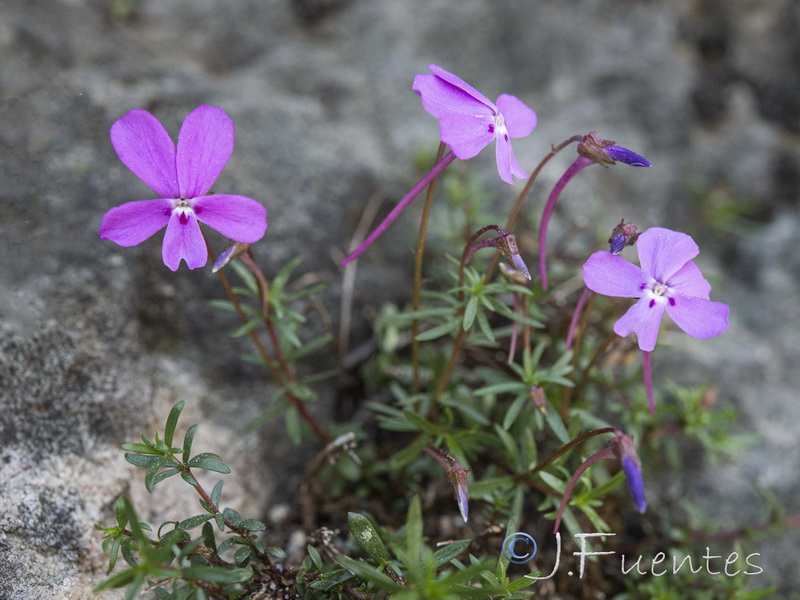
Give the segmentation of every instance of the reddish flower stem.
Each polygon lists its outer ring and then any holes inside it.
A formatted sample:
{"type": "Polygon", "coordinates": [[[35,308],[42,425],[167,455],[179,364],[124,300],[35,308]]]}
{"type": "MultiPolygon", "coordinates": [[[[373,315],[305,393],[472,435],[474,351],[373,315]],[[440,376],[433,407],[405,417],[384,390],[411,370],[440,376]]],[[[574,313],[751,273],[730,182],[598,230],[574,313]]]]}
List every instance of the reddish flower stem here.
{"type": "Polygon", "coordinates": [[[427,186],[450,164],[457,158],[451,150],[447,155],[432,168],[430,172],[423,177],[398,203],[387,216],[369,235],[361,244],[340,263],[341,266],[345,266],[357,258],[373,243],[377,240],[380,236],[418,195],[427,186]]]}
{"type": "MultiPolygon", "coordinates": [[[[412,303],[412,311],[418,311],[420,304],[422,281],[422,273],[425,239],[433,197],[437,180],[435,176],[429,183],[419,231],[417,249],[415,256],[412,303]]],[[[419,332],[419,320],[415,318],[412,322],[411,354],[412,360],[412,393],[416,394],[419,390],[419,354],[420,342],[416,339],[419,332]]],[[[440,164],[446,147],[445,143],[440,143],[435,160],[436,165],[440,164]]]]}
{"type": "Polygon", "coordinates": [[[643,378],[650,411],[651,414],[655,414],[655,407],[653,389],[651,363],[651,352],[643,351],[642,352],[643,378]]]}
{"type": "Polygon", "coordinates": [[[563,189],[576,174],[583,169],[595,163],[592,160],[582,156],[578,156],[557,182],[550,194],[543,210],[542,216],[539,229],[539,264],[542,287],[543,291],[547,291],[548,285],[546,267],[546,240],[547,230],[552,213],[563,189]]]}
{"type": "MultiPolygon", "coordinates": [[[[269,319],[265,317],[264,321],[272,344],[281,368],[278,369],[255,329],[248,332],[250,337],[275,382],[285,388],[287,400],[298,410],[300,415],[312,429],[320,441],[325,445],[331,442],[331,438],[328,434],[316,421],[308,411],[304,402],[286,389],[287,383],[294,383],[295,379],[286,361],[274,328],[269,319]]],[[[249,319],[242,309],[238,296],[234,292],[224,272],[220,269],[217,273],[229,299],[232,303],[242,323],[247,323],[249,319]]],[[[253,261],[244,263],[252,270],[260,271],[253,261]]],[[[262,272],[259,276],[266,281],[262,272]]],[[[262,298],[262,306],[266,301],[262,298]]]]}
{"type": "Polygon", "coordinates": [[[567,486],[560,505],[554,525],[553,534],[559,530],[562,515],[570,496],[571,492],[579,478],[588,467],[604,459],[610,459],[615,457],[613,451],[608,447],[599,451],[585,460],[574,473],[567,486]]]}
{"type": "Polygon", "coordinates": [[[588,288],[585,287],[576,305],[569,327],[566,342],[566,348],[567,350],[571,349],[572,343],[577,325],[578,321],[587,302],[590,296],[591,292],[588,288]]]}

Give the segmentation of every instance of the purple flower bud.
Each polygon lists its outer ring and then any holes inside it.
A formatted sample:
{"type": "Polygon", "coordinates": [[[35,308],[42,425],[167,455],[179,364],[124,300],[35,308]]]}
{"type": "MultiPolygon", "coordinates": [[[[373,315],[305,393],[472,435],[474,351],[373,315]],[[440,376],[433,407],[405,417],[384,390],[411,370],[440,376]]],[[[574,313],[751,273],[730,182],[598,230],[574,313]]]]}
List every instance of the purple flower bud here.
{"type": "Polygon", "coordinates": [[[612,145],[604,148],[605,153],[615,161],[621,162],[632,166],[641,167],[648,167],[652,166],[651,163],[641,156],[630,150],[616,145],[612,145]]]}
{"type": "Polygon", "coordinates": [[[625,246],[627,242],[627,236],[622,233],[617,233],[609,239],[610,248],[610,252],[616,255],[620,253],[625,246]]]}
{"type": "Polygon", "coordinates": [[[467,477],[466,473],[470,470],[459,466],[456,466],[447,471],[448,478],[453,488],[455,497],[461,516],[466,523],[468,519],[468,502],[469,498],[467,477]]]}
{"type": "Polygon", "coordinates": [[[646,508],[646,504],[645,491],[641,469],[641,463],[637,453],[633,444],[633,436],[629,435],[625,435],[617,431],[615,438],[609,441],[609,445],[614,454],[620,461],[627,480],[630,491],[634,501],[639,511],[644,514],[646,508]]]}
{"type": "Polygon", "coordinates": [[[505,233],[493,239],[492,241],[496,248],[500,251],[504,258],[508,261],[521,273],[530,281],[531,277],[527,267],[520,255],[514,234],[505,234],[505,233]]]}
{"type": "Polygon", "coordinates": [[[611,236],[608,241],[610,245],[610,252],[613,254],[618,255],[625,246],[634,244],[639,235],[636,232],[637,227],[631,223],[626,223],[623,218],[621,221],[614,229],[611,236]]]}
{"type": "Polygon", "coordinates": [[[617,146],[616,142],[599,138],[595,132],[591,132],[582,139],[577,148],[578,154],[604,166],[609,166],[614,164],[618,161],[632,166],[643,167],[650,167],[651,163],[636,153],[623,147],[617,146]]]}
{"type": "Polygon", "coordinates": [[[532,385],[529,391],[529,395],[534,404],[542,413],[546,413],[546,397],[544,389],[538,386],[532,385]]]}
{"type": "Polygon", "coordinates": [[[622,465],[628,484],[629,489],[636,505],[641,514],[646,511],[646,504],[645,491],[641,468],[628,455],[622,456],[622,465]]]}
{"type": "Polygon", "coordinates": [[[230,262],[242,254],[249,248],[250,244],[247,244],[239,242],[231,241],[215,261],[212,269],[212,273],[215,273],[221,269],[230,262]]]}
{"type": "Polygon", "coordinates": [[[436,447],[430,446],[426,446],[422,449],[435,459],[445,470],[448,478],[454,490],[454,495],[462,517],[466,523],[468,519],[468,506],[469,496],[467,476],[468,469],[461,467],[459,463],[452,457],[436,447]]]}

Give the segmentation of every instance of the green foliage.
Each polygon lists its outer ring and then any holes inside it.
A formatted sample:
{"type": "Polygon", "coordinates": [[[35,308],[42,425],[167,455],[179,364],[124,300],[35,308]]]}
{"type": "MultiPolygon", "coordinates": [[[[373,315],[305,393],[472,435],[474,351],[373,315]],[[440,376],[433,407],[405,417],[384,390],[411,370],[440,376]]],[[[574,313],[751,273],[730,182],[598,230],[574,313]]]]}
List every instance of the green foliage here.
{"type": "MultiPolygon", "coordinates": [[[[277,385],[261,418],[250,426],[280,418],[291,441],[311,448],[310,433],[321,452],[306,466],[299,512],[310,511],[323,528],[308,534],[306,549],[289,556],[288,535],[222,506],[222,480],[207,494],[194,475],[200,469],[223,474],[231,472],[219,455],[208,451],[192,454],[197,425],[190,426],[181,443],[174,440],[183,401],[174,406],[161,433],[123,446],[127,462],[145,470],[144,484],[151,493],[162,480],[180,474],[203,511],[162,523],[155,531],[140,521],[128,499],[117,502],[115,525],[100,528],[111,575],[97,590],[126,586],[128,599],[146,588],[159,599],[270,598],[385,600],[523,599],[576,585],[563,568],[548,585],[536,579],[533,564],[517,565],[501,552],[505,537],[523,530],[538,538],[545,565],[554,520],[574,474],[591,457],[612,458],[592,464],[575,483],[561,521],[565,540],[581,532],[609,532],[629,547],[649,556],[662,547],[667,557],[696,553],[700,533],[720,528],[686,498],[649,495],[649,513],[636,513],[618,460],[604,451],[616,430],[633,435],[646,482],[687,468],[687,446],[713,458],[746,449],[753,439],[733,432],[737,414],[709,386],[690,388],[663,382],[657,390],[656,415],[649,414],[634,350],[619,339],[607,339],[620,306],[600,299],[583,320],[571,349],[564,342],[578,291],[549,293],[512,276],[487,277],[486,265],[497,250],[482,250],[462,265],[465,239],[494,219],[493,197],[457,166],[440,180],[448,201],[437,209],[423,288],[417,308],[387,305],[377,310],[372,324],[375,352],[353,374],[364,392],[350,421],[320,427],[306,408],[318,398],[317,386],[339,372],[331,365],[309,370],[332,341],[330,332],[321,333],[308,320],[319,286],[303,286],[295,277],[299,258],[282,267],[269,283],[248,257],[229,263],[240,284],[226,287],[230,299],[213,303],[240,316],[231,336],[251,338],[256,352],[244,360],[264,366],[277,385]],[[470,523],[463,524],[454,495],[468,491],[470,523]]],[[[602,557],[592,557],[585,587],[595,595],[622,600],[684,598],[748,600],[771,594],[742,572],[728,578],[684,570],[672,576],[628,575],[597,566],[602,557]]],[[[780,529],[785,517],[765,490],[765,531],[780,529]]],[[[575,270],[585,258],[565,256],[553,273],[575,270]]],[[[753,552],[737,538],[736,553],[746,557],[753,552]]]]}

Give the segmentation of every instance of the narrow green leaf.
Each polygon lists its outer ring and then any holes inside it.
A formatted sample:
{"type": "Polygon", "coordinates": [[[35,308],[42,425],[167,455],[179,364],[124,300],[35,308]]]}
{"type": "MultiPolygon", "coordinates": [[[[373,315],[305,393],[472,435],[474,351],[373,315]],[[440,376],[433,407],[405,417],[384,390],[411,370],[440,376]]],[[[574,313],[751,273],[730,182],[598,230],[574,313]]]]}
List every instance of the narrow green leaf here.
{"type": "Polygon", "coordinates": [[[515,422],[520,412],[528,402],[532,402],[527,394],[525,395],[521,395],[516,398],[507,411],[504,417],[502,427],[504,430],[508,431],[513,423],[515,422]]]}
{"type": "Polygon", "coordinates": [[[297,409],[292,405],[287,407],[284,415],[286,431],[289,438],[295,445],[299,445],[302,440],[302,426],[297,409]]]}
{"type": "Polygon", "coordinates": [[[220,457],[212,453],[201,453],[190,459],[186,464],[188,467],[195,468],[199,468],[226,474],[231,472],[230,468],[222,462],[220,457]]]}
{"type": "MultiPolygon", "coordinates": [[[[98,592],[109,589],[117,588],[129,585],[133,581],[137,574],[136,569],[130,568],[113,575],[102,582],[93,589],[93,592],[98,592]]],[[[136,589],[141,586],[142,582],[141,580],[136,589]]],[[[139,577],[143,579],[143,575],[139,577]]]]}
{"type": "Polygon", "coordinates": [[[234,557],[234,562],[238,565],[245,566],[246,562],[250,557],[252,552],[250,548],[246,546],[242,546],[235,552],[234,557]]]}
{"type": "Polygon", "coordinates": [[[466,550],[472,542],[468,539],[455,542],[441,548],[434,553],[433,556],[435,567],[440,567],[448,563],[466,550]]]}
{"type": "Polygon", "coordinates": [[[183,456],[182,458],[183,462],[188,462],[191,456],[191,451],[193,440],[198,428],[198,424],[194,424],[188,429],[183,442],[183,456]]]}
{"type": "Polygon", "coordinates": [[[414,496],[409,505],[406,522],[406,548],[409,561],[408,568],[414,568],[420,561],[422,546],[422,539],[423,527],[421,511],[421,504],[419,496],[414,496]]]}
{"type": "Polygon", "coordinates": [[[218,509],[220,505],[223,485],[223,480],[219,480],[215,485],[211,493],[211,501],[218,509]]]}
{"type": "Polygon", "coordinates": [[[140,467],[150,467],[155,464],[159,463],[163,460],[163,456],[157,456],[126,453],[124,456],[126,461],[135,466],[140,467]]]}
{"type": "MultiPolygon", "coordinates": [[[[210,548],[215,552],[217,552],[217,547],[213,527],[210,521],[203,523],[202,534],[203,545],[204,545],[210,548]]],[[[216,516],[213,514],[212,518],[216,516]]]]}
{"type": "Polygon", "coordinates": [[[141,443],[126,443],[121,445],[121,449],[131,452],[141,454],[157,454],[160,452],[153,447],[147,444],[141,443]]]}
{"type": "Polygon", "coordinates": [[[322,559],[318,551],[312,546],[308,544],[307,549],[308,555],[318,571],[322,572],[323,568],[323,564],[322,559]]]}
{"type": "Polygon", "coordinates": [[[250,272],[248,268],[239,261],[235,260],[230,263],[230,267],[233,268],[251,292],[256,293],[258,292],[258,285],[255,276],[250,272]]]}
{"type": "Polygon", "coordinates": [[[164,441],[167,447],[171,449],[174,436],[174,434],[180,414],[184,407],[184,401],[179,401],[174,405],[169,414],[166,423],[164,433],[165,436],[164,441]]]}
{"type": "Polygon", "coordinates": [[[325,334],[305,343],[297,350],[286,354],[286,359],[290,364],[330,344],[333,338],[333,334],[329,333],[325,334]]]}
{"type": "Polygon", "coordinates": [[[121,541],[118,537],[117,539],[114,539],[112,546],[109,552],[109,564],[108,573],[110,573],[114,568],[116,564],[120,547],[121,541]]]}
{"type": "Polygon", "coordinates": [[[478,296],[471,296],[466,305],[462,322],[462,326],[465,331],[468,331],[471,327],[475,319],[478,309],[479,300],[478,296]]]}
{"type": "Polygon", "coordinates": [[[545,420],[561,442],[565,444],[570,442],[570,437],[557,411],[551,408],[545,412],[545,420]]]}
{"type": "Polygon", "coordinates": [[[230,508],[225,508],[223,511],[224,518],[231,522],[234,526],[238,527],[241,522],[242,522],[242,518],[239,513],[235,510],[230,508]]]}
{"type": "Polygon", "coordinates": [[[227,300],[217,299],[213,299],[208,302],[209,305],[215,308],[232,312],[236,312],[235,307],[231,301],[227,300]]]}
{"type": "Polygon", "coordinates": [[[423,432],[433,435],[438,435],[439,431],[438,427],[423,417],[409,410],[404,410],[403,413],[407,420],[418,429],[423,432]]]}
{"type": "Polygon", "coordinates": [[[168,468],[163,471],[158,472],[153,479],[153,486],[168,478],[177,474],[181,471],[176,468],[168,468]]]}
{"type": "Polygon", "coordinates": [[[480,330],[489,341],[494,342],[496,339],[485,312],[481,310],[477,312],[476,317],[480,330]]]}
{"type": "Polygon", "coordinates": [[[347,516],[349,529],[358,545],[374,560],[383,566],[388,565],[388,553],[377,531],[367,517],[357,513],[349,512],[347,516]]]}
{"type": "Polygon", "coordinates": [[[125,503],[124,498],[120,497],[115,504],[115,518],[118,526],[122,529],[124,529],[128,522],[129,515],[125,509],[125,503]]]}
{"type": "MultiPolygon", "coordinates": [[[[282,559],[286,557],[286,553],[282,548],[278,547],[271,546],[263,550],[266,554],[282,559]]],[[[256,542],[256,546],[260,543],[256,542]]]]}
{"type": "Polygon", "coordinates": [[[446,335],[454,333],[460,326],[460,322],[454,320],[442,324],[425,331],[416,336],[416,341],[430,341],[446,335]]]}
{"type": "Polygon", "coordinates": [[[213,518],[213,515],[207,514],[203,514],[190,517],[182,521],[177,524],[177,528],[183,530],[190,530],[195,528],[205,523],[213,518]]]}
{"type": "Polygon", "coordinates": [[[362,561],[355,560],[343,555],[336,556],[336,561],[349,571],[362,579],[373,583],[380,589],[390,592],[399,592],[403,588],[382,572],[362,561]]]}
{"type": "Polygon", "coordinates": [[[253,573],[248,569],[241,568],[233,569],[226,569],[218,567],[202,566],[191,566],[182,570],[182,576],[187,579],[195,579],[211,583],[228,584],[242,583],[251,579],[253,573]]]}
{"type": "Polygon", "coordinates": [[[164,462],[164,456],[160,460],[154,463],[149,467],[145,476],[145,485],[148,492],[152,493],[154,487],[157,482],[156,477],[164,462]]]}
{"type": "Polygon", "coordinates": [[[246,519],[242,520],[239,526],[249,531],[261,531],[266,530],[266,525],[262,522],[258,520],[254,519],[246,519]]]}
{"type": "Polygon", "coordinates": [[[252,319],[239,327],[230,334],[230,338],[238,338],[248,334],[261,324],[261,321],[257,319],[252,319]]]}
{"type": "MultiPolygon", "coordinates": [[[[191,474],[190,472],[186,471],[181,471],[181,475],[182,479],[190,485],[196,487],[199,485],[195,478],[191,474]]],[[[202,498],[201,501],[202,504],[202,498]]]]}

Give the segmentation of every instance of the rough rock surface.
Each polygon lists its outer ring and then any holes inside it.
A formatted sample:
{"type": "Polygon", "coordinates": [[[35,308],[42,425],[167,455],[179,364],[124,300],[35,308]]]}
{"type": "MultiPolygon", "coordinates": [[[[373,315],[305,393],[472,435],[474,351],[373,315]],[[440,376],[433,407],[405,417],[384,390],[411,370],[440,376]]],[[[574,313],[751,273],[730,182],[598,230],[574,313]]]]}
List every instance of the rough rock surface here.
{"type": "MultiPolygon", "coordinates": [[[[731,304],[733,325],[723,338],[698,345],[681,338],[662,350],[656,364],[700,381],[714,378],[743,412],[742,427],[764,437],[758,448],[725,467],[697,467],[692,491],[734,526],[758,519],[754,480],[773,490],[791,515],[800,510],[797,390],[800,386],[798,333],[800,153],[800,7],[791,0],[599,0],[242,0],[233,3],[214,0],[5,0],[0,6],[0,145],[0,252],[0,598],[87,598],[104,573],[94,522],[110,522],[114,499],[140,485],[141,475],[125,464],[116,447],[160,425],[173,402],[186,400],[184,426],[200,421],[203,448],[221,453],[241,475],[225,484],[230,504],[256,515],[291,497],[301,459],[277,427],[243,435],[240,423],[256,415],[270,388],[259,372],[236,361],[241,347],[218,344],[233,324],[205,303],[220,294],[207,272],[169,271],[161,264],[157,240],[126,250],[97,238],[100,215],[110,207],[151,193],[118,162],[107,136],[111,123],[132,108],[148,108],[175,134],[184,115],[202,102],[223,107],[237,124],[236,152],[215,187],[262,200],[268,209],[269,231],[255,253],[269,270],[302,253],[305,271],[332,283],[328,302],[338,302],[336,259],[340,257],[370,196],[396,202],[413,176],[410,154],[436,145],[436,126],[410,90],[412,77],[434,61],[494,96],[507,90],[528,102],[540,115],[536,134],[514,146],[524,167],[533,164],[553,143],[590,129],[646,155],[656,166],[644,172],[597,168],[570,186],[552,224],[556,238],[568,223],[599,219],[597,231],[607,231],[621,216],[642,226],[658,225],[682,229],[701,241],[703,268],[716,279],[714,296],[731,304]],[[755,207],[750,221],[704,237],[697,199],[705,194],[716,204],[745,199],[755,207]]],[[[410,239],[397,226],[360,262],[359,277],[373,305],[408,294],[401,263],[410,239]]],[[[796,533],[764,542],[762,566],[785,591],[797,586],[796,533]]],[[[510,193],[494,181],[491,152],[473,160],[499,195],[510,193]]],[[[560,157],[543,175],[538,200],[569,159],[560,157]]],[[[365,320],[357,317],[351,336],[366,336],[365,320]]],[[[172,507],[159,504],[149,513],[168,514],[172,507]]],[[[563,242],[587,245],[591,236],[563,242]]],[[[136,501],[147,512],[147,498],[136,501]]]]}

